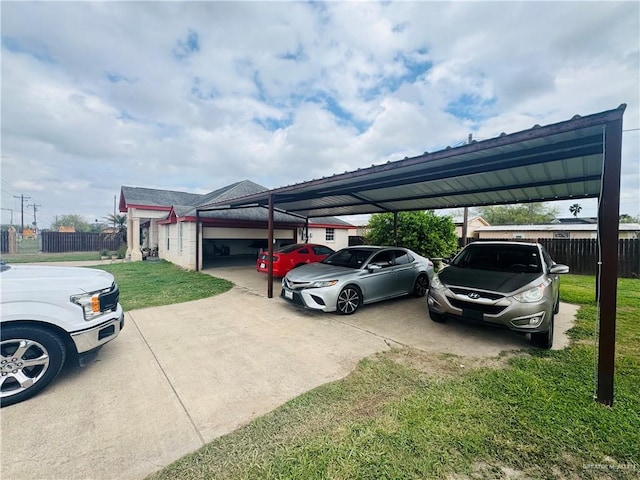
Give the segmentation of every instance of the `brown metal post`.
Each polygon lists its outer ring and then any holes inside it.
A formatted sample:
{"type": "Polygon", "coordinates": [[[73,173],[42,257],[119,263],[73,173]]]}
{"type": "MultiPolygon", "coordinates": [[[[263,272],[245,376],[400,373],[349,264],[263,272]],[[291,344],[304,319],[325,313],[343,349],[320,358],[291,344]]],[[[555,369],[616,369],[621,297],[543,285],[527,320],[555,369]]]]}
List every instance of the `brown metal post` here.
{"type": "Polygon", "coordinates": [[[195,249],[196,261],[195,269],[196,271],[200,271],[200,221],[199,210],[196,209],[196,245],[195,249]]]}
{"type": "Polygon", "coordinates": [[[394,246],[397,246],[398,242],[397,241],[397,237],[398,217],[398,212],[394,212],[393,214],[394,228],[394,246]]]}
{"type": "Polygon", "coordinates": [[[273,263],[274,225],[274,198],[273,194],[269,194],[268,203],[268,259],[269,257],[268,265],[268,281],[267,290],[268,298],[273,298],[273,263]]]}
{"type": "Polygon", "coordinates": [[[622,119],[607,124],[605,132],[604,150],[604,161],[602,185],[598,216],[598,235],[601,247],[600,255],[601,261],[597,292],[600,296],[599,314],[600,320],[598,358],[597,387],[597,401],[609,406],[613,406],[614,390],[616,311],[617,283],[617,261],[619,218],[619,206],[621,167],[622,119]]]}

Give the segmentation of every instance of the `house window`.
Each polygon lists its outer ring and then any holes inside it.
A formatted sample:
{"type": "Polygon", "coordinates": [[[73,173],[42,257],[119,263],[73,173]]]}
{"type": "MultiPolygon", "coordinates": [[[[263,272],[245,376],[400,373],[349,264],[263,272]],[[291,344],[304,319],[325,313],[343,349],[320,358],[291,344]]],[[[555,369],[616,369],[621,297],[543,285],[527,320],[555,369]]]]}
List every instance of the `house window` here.
{"type": "Polygon", "coordinates": [[[179,223],[178,226],[178,248],[180,253],[182,253],[183,249],[183,228],[184,224],[183,223],[179,223]]]}
{"type": "Polygon", "coordinates": [[[334,237],[334,228],[326,228],[326,235],[325,237],[326,241],[331,242],[333,242],[335,238],[334,237]]]}

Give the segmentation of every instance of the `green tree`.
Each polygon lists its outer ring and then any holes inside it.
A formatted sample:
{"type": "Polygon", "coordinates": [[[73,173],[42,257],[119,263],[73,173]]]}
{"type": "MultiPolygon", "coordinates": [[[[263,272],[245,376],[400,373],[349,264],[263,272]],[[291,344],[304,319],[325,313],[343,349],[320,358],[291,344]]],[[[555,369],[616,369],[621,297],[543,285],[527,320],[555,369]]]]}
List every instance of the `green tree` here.
{"type": "Polygon", "coordinates": [[[528,204],[489,206],[479,207],[475,209],[476,214],[481,215],[490,225],[510,225],[533,224],[549,224],[558,214],[559,210],[544,203],[530,203],[528,204]]]}
{"type": "Polygon", "coordinates": [[[640,216],[635,217],[628,214],[621,214],[619,217],[619,222],[622,223],[640,223],[640,216]]]}
{"type": "MultiPolygon", "coordinates": [[[[443,217],[435,215],[432,211],[417,211],[413,212],[399,212],[398,217],[397,240],[399,245],[408,248],[423,256],[432,258],[447,257],[457,250],[458,242],[455,227],[450,217],[443,217]]],[[[371,215],[368,225],[368,233],[366,239],[368,244],[379,245],[393,245],[394,239],[394,227],[393,214],[389,213],[371,215]]]]}
{"type": "Polygon", "coordinates": [[[74,227],[76,232],[90,232],[94,226],[90,222],[86,221],[82,216],[73,214],[68,214],[57,217],[55,222],[52,223],[51,227],[53,230],[57,230],[61,227],[65,226],[70,227],[74,227]]]}
{"type": "Polygon", "coordinates": [[[576,217],[580,212],[582,209],[581,205],[577,203],[573,204],[569,207],[570,214],[571,212],[575,218],[576,217]]]}

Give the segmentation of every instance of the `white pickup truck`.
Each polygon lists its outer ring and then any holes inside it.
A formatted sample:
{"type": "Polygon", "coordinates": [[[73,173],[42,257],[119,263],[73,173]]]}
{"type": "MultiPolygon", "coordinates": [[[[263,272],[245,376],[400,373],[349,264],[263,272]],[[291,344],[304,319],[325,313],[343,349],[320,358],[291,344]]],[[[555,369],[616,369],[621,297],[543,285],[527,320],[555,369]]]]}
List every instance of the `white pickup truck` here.
{"type": "Polygon", "coordinates": [[[83,367],[104,344],[116,338],[124,326],[124,316],[119,300],[119,290],[112,275],[102,270],[72,267],[11,265],[1,264],[0,269],[0,289],[1,305],[0,348],[1,352],[0,369],[0,401],[2,407],[26,400],[40,391],[56,377],[67,360],[76,361],[83,367]]]}

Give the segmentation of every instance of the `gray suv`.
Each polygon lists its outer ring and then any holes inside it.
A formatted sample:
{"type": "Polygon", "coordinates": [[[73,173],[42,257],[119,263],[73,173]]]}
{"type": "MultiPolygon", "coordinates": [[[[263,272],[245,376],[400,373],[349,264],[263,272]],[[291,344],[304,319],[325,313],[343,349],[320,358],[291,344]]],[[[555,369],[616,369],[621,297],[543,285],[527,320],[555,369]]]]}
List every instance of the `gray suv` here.
{"type": "Polygon", "coordinates": [[[559,274],[568,273],[570,267],[555,263],[545,249],[539,243],[499,242],[476,242],[467,246],[431,280],[427,304],[431,320],[443,323],[447,317],[465,318],[508,328],[515,331],[530,333],[533,345],[543,348],[551,348],[553,341],[554,316],[559,310],[559,274]]]}

